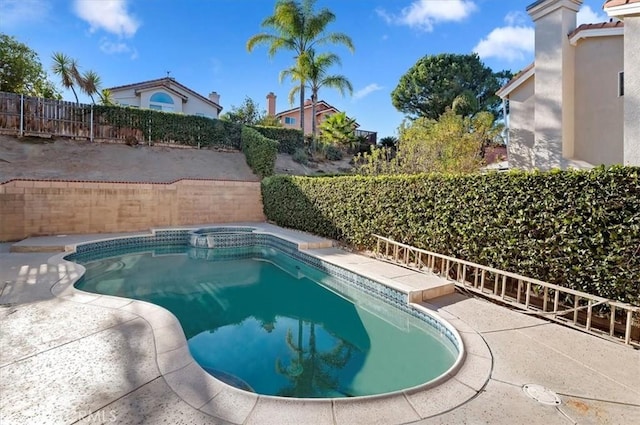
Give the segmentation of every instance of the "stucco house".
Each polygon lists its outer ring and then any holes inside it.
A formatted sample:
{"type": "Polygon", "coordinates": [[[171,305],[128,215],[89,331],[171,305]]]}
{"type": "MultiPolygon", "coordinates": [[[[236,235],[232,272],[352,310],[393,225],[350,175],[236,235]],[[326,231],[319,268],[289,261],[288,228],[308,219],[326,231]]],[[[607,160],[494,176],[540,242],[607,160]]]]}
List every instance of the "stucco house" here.
{"type": "Polygon", "coordinates": [[[640,165],[640,47],[640,0],[608,0],[603,8],[612,18],[610,22],[576,25],[576,16],[583,0],[539,0],[528,6],[527,11],[535,25],[535,61],[519,73],[496,93],[508,104],[507,127],[507,139],[509,167],[522,169],[587,168],[602,164],[640,165]]]}
{"type": "Polygon", "coordinates": [[[211,92],[207,98],[169,77],[158,79],[109,88],[115,102],[120,105],[148,109],[214,118],[218,117],[223,108],[219,105],[220,97],[216,92],[211,92]]]}
{"type": "MultiPolygon", "coordinates": [[[[300,129],[300,107],[297,107],[276,113],[276,96],[272,91],[266,95],[267,101],[267,114],[270,116],[275,116],[285,128],[300,129]]],[[[336,113],[342,112],[323,100],[319,100],[316,104],[316,112],[315,117],[317,129],[326,117],[336,113]]],[[[305,123],[304,134],[308,135],[312,133],[312,103],[310,99],[307,99],[304,104],[305,123]]],[[[360,125],[356,121],[356,136],[366,136],[370,144],[376,144],[377,140],[377,133],[359,129],[360,125]]]]}

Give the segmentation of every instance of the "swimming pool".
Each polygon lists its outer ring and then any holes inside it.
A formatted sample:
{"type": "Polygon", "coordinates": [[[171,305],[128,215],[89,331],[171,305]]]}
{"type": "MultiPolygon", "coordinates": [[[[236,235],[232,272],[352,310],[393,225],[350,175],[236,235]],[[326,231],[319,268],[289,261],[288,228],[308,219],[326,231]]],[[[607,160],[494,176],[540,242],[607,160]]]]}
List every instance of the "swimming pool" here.
{"type": "Polygon", "coordinates": [[[271,235],[257,234],[248,229],[220,229],[208,233],[209,241],[218,248],[194,248],[186,242],[193,236],[179,231],[150,238],[105,241],[82,248],[68,258],[84,265],[87,273],[75,286],[85,291],[149,301],[170,310],[179,320],[185,333],[191,354],[206,371],[220,380],[241,389],[268,395],[308,398],[333,398],[382,394],[422,385],[443,375],[459,360],[460,344],[449,326],[406,304],[406,295],[300,252],[289,243],[271,235]]]}

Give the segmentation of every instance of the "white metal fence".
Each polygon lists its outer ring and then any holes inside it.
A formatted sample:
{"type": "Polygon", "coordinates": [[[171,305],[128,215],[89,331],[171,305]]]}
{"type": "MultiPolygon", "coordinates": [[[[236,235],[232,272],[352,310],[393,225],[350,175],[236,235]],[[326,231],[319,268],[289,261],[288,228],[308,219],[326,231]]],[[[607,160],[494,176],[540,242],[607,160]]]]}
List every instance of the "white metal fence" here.
{"type": "Polygon", "coordinates": [[[434,273],[453,282],[458,286],[533,314],[630,345],[640,347],[640,307],[611,300],[594,295],[505,271],[413,247],[379,235],[373,235],[377,240],[375,253],[376,257],[410,268],[434,273]]]}

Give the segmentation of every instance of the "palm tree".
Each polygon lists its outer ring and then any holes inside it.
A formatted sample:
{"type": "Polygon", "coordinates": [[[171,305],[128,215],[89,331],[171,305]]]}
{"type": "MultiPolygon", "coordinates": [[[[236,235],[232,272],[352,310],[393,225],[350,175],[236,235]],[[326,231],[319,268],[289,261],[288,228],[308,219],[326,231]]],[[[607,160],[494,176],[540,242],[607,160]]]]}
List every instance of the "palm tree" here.
{"type": "Polygon", "coordinates": [[[107,106],[111,106],[115,105],[115,101],[113,99],[112,94],[110,90],[105,88],[101,90],[98,94],[98,95],[100,99],[100,104],[103,105],[107,106]]]}
{"type": "Polygon", "coordinates": [[[294,96],[301,90],[301,86],[308,88],[311,92],[312,108],[312,134],[314,141],[317,133],[316,112],[319,88],[326,87],[337,89],[344,97],[345,91],[353,94],[353,87],[349,80],[343,75],[327,75],[328,69],[335,64],[341,65],[341,61],[338,55],[331,53],[322,53],[316,56],[314,49],[310,49],[307,53],[301,56],[296,66],[281,72],[280,77],[280,81],[288,77],[295,81],[303,83],[299,86],[294,87],[289,94],[289,102],[293,103],[294,96]]]}
{"type": "Polygon", "coordinates": [[[99,75],[95,71],[91,70],[87,70],[81,77],[77,82],[81,90],[85,93],[90,96],[93,104],[95,104],[94,94],[100,94],[101,79],[99,75]]]}
{"type": "Polygon", "coordinates": [[[356,123],[355,119],[347,117],[345,111],[328,116],[320,125],[321,133],[321,138],[325,143],[350,146],[353,149],[357,141],[355,134],[356,123]]]}
{"type": "MultiPolygon", "coordinates": [[[[353,43],[350,37],[343,33],[326,33],[327,26],[335,20],[335,14],[325,7],[315,14],[313,9],[316,0],[302,0],[302,4],[295,0],[278,0],[275,6],[274,14],[264,19],[261,26],[275,33],[265,32],[252,36],[247,43],[247,48],[250,53],[256,45],[268,45],[268,54],[271,58],[278,52],[284,49],[293,51],[296,62],[300,62],[302,56],[315,46],[329,43],[345,45],[350,51],[354,51],[353,43]]],[[[300,89],[300,126],[304,133],[304,118],[305,80],[301,74],[300,89]]]]}
{"type": "Polygon", "coordinates": [[[52,69],[54,73],[60,76],[63,87],[67,89],[71,89],[74,95],[77,104],[79,104],[78,97],[74,85],[81,79],[76,60],[60,52],[55,52],[52,57],[53,61],[52,69]]]}

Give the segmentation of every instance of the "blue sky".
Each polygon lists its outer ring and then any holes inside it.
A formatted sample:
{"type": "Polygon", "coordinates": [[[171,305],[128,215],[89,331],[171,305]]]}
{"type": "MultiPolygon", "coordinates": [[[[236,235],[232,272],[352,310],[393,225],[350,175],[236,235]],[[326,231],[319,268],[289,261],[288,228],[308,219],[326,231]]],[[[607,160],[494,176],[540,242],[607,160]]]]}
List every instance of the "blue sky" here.
{"type": "MultiPolygon", "coordinates": [[[[293,83],[279,83],[279,72],[291,65],[293,54],[284,51],[270,60],[265,47],[258,47],[251,54],[246,51],[246,40],[261,31],[260,22],[273,12],[275,0],[0,0],[0,32],[14,36],[37,52],[43,65],[50,70],[52,52],[60,51],[76,59],[82,70],[93,69],[101,76],[104,88],[164,77],[168,73],[183,84],[204,95],[216,90],[221,96],[220,104],[228,111],[232,105],[239,106],[247,95],[266,108],[266,95],[270,90],[277,94],[277,111],[290,108],[287,95],[293,83]]],[[[347,33],[352,37],[356,49],[353,55],[341,46],[329,48],[342,57],[343,65],[332,70],[349,78],[354,87],[354,95],[345,97],[330,89],[321,90],[319,97],[358,120],[363,130],[377,131],[380,137],[394,135],[404,116],[392,106],[390,95],[402,75],[423,56],[441,53],[463,53],[478,52],[485,64],[496,70],[509,69],[515,72],[533,61],[533,26],[525,10],[532,0],[317,0],[316,8],[329,7],[338,17],[328,29],[347,33]]],[[[585,0],[578,17],[578,24],[608,20],[601,8],[603,0],[585,0]]],[[[66,100],[73,100],[72,93],[63,92],[66,100]]],[[[50,72],[52,80],[58,82],[50,72]]]]}

